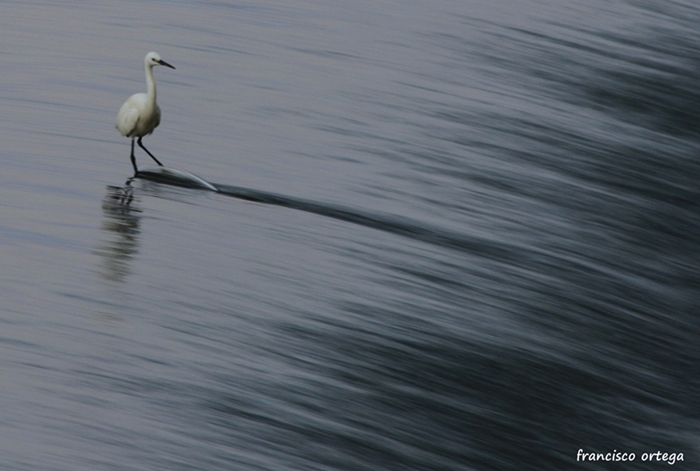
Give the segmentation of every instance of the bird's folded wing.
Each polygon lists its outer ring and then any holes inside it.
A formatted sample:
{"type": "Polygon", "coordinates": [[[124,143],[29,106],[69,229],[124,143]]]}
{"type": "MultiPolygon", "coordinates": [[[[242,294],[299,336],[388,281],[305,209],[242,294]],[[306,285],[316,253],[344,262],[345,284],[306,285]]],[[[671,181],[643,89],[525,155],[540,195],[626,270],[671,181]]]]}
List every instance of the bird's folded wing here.
{"type": "Polygon", "coordinates": [[[117,127],[120,132],[123,136],[132,137],[132,133],[134,132],[136,127],[139,120],[140,114],[138,108],[134,106],[126,106],[120,111],[117,122],[117,127]]]}

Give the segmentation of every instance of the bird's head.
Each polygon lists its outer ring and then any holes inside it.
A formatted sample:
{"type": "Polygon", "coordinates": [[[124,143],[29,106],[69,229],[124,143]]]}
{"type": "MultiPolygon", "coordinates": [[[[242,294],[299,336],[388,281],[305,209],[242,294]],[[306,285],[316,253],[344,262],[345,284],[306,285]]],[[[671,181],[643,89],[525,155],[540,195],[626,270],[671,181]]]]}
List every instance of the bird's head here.
{"type": "Polygon", "coordinates": [[[166,66],[175,69],[175,67],[169,64],[161,59],[159,54],[155,52],[149,52],[145,58],[145,62],[146,66],[151,67],[151,68],[158,65],[166,66]]]}

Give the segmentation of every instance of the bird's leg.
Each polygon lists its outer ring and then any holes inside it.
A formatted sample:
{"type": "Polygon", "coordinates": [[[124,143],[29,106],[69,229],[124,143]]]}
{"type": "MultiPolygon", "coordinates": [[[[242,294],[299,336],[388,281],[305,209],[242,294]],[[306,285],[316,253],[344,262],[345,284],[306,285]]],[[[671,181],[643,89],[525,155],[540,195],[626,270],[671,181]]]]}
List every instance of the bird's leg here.
{"type": "Polygon", "coordinates": [[[155,161],[159,166],[163,166],[163,164],[158,161],[145,147],[142,143],[142,137],[139,137],[138,140],[138,145],[155,161]]]}
{"type": "Polygon", "coordinates": [[[138,173],[138,169],[136,163],[134,152],[134,139],[132,139],[131,150],[131,154],[130,156],[131,160],[134,170],[134,175],[136,176],[138,173]]]}

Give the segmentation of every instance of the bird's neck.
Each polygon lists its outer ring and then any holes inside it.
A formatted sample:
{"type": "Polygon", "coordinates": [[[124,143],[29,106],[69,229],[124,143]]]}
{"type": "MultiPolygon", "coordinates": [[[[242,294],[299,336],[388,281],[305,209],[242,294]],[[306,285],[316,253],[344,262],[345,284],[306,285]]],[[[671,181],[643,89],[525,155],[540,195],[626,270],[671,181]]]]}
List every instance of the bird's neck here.
{"type": "Polygon", "coordinates": [[[147,97],[150,102],[155,103],[156,97],[156,87],[155,82],[153,76],[153,72],[152,67],[146,65],[145,69],[147,84],[147,97]]]}

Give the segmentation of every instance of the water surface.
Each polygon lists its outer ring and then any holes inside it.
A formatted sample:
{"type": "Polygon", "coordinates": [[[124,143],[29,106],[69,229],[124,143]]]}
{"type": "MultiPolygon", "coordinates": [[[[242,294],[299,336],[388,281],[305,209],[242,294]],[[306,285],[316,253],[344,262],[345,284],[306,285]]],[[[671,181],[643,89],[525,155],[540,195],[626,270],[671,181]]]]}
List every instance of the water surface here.
{"type": "MultiPolygon", "coordinates": [[[[131,1],[64,6],[43,2],[5,2],[0,17],[0,136],[3,142],[0,177],[0,468],[20,471],[109,469],[394,470],[665,469],[697,469],[699,440],[698,205],[700,10],[691,2],[466,2],[444,0],[339,4],[309,1],[257,3],[131,1]],[[162,123],[144,143],[167,166],[199,175],[220,189],[219,193],[130,177],[129,143],[113,128],[117,110],[130,94],[145,90],[142,59],[152,49],[178,69],[155,69],[162,123]],[[609,463],[577,460],[578,451],[635,453],[634,461],[609,463]]],[[[149,157],[137,149],[139,165],[151,165],[149,157]]]]}

